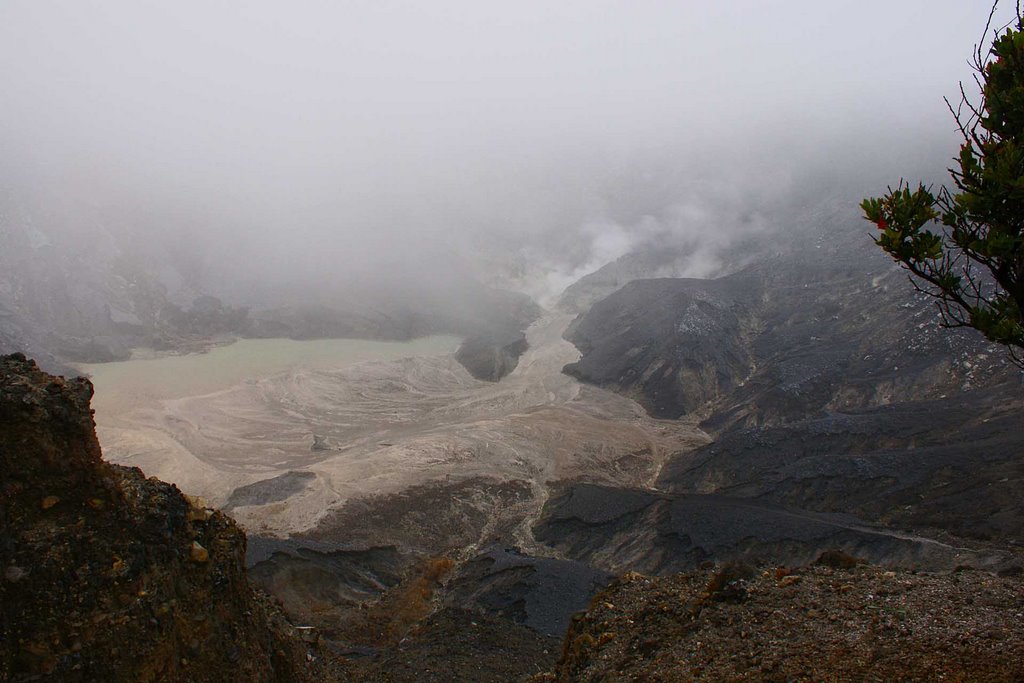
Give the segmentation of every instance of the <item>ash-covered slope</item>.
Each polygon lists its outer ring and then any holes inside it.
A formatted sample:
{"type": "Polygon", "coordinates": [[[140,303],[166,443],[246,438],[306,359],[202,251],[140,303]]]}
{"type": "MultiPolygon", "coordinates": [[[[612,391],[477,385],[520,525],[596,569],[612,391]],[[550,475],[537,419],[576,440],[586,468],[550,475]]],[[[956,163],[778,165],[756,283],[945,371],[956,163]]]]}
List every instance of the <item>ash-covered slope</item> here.
{"type": "Polygon", "coordinates": [[[1019,552],[951,539],[938,540],[867,522],[853,513],[837,510],[822,512],[783,505],[771,500],[718,494],[672,493],[574,483],[550,498],[533,528],[535,538],[565,556],[614,573],[633,571],[662,575],[695,569],[704,563],[739,559],[758,564],[804,565],[825,551],[839,549],[878,565],[932,571],[948,571],[962,565],[999,571],[1019,571],[1024,560],[1019,552]]]}
{"type": "Polygon", "coordinates": [[[991,389],[934,400],[913,401],[841,412],[770,427],[740,426],[726,431],[713,443],[686,454],[676,454],[663,469],[656,485],[667,493],[712,493],[820,512],[844,512],[881,525],[986,542],[1021,544],[1024,539],[1024,507],[1020,495],[1024,482],[1024,393],[991,389]]]}
{"type": "Polygon", "coordinates": [[[568,337],[582,352],[581,360],[565,367],[567,374],[630,395],[657,417],[673,418],[701,410],[711,401],[736,389],[751,373],[755,363],[749,345],[750,327],[754,324],[753,313],[756,278],[746,273],[717,280],[665,279],[633,281],[611,296],[595,304],[588,313],[574,323],[568,337]]]}
{"type": "Polygon", "coordinates": [[[940,329],[934,309],[871,242],[853,218],[818,212],[757,247],[759,255],[744,269],[716,280],[660,279],[631,281],[576,319],[567,336],[582,352],[581,360],[566,367],[567,373],[636,398],[651,414],[665,418],[697,416],[714,443],[670,455],[650,491],[571,483],[550,498],[533,528],[537,538],[568,556],[615,572],[634,568],[658,574],[696,567],[703,561],[734,558],[797,564],[830,547],[840,547],[881,564],[940,570],[959,565],[1016,567],[1024,531],[1018,492],[1024,484],[1024,419],[1020,375],[1004,354],[972,331],[940,329]]]}
{"type": "Polygon", "coordinates": [[[123,681],[305,681],[287,624],[250,586],[244,572],[245,536],[228,517],[186,499],[174,486],[146,477],[140,471],[103,463],[89,405],[93,386],[85,379],[66,380],[42,372],[21,354],[0,357],[0,555],[0,680],[123,681]]]}
{"type": "Polygon", "coordinates": [[[1001,349],[993,347],[972,331],[940,329],[931,301],[914,292],[902,272],[877,250],[856,220],[855,208],[850,207],[850,217],[824,215],[818,222],[781,232],[774,242],[757,245],[761,256],[741,271],[715,280],[667,279],[632,281],[581,315],[566,337],[582,351],[581,360],[565,369],[578,378],[634,396],[654,416],[672,418],[691,413],[713,418],[705,426],[718,431],[733,423],[767,424],[797,420],[830,408],[837,410],[932,398],[1018,379],[1001,349]]]}

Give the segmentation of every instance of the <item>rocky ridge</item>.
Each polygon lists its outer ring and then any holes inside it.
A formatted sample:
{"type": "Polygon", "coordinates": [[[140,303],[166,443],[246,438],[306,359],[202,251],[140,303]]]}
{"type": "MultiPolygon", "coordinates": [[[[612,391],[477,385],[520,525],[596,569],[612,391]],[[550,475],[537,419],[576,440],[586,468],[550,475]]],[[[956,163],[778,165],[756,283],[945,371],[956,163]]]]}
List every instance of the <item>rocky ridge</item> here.
{"type": "Polygon", "coordinates": [[[716,681],[865,681],[870,680],[1011,682],[1024,678],[1024,639],[1018,626],[1024,614],[1024,584],[1020,577],[998,577],[972,570],[943,575],[911,574],[862,565],[849,556],[829,552],[814,566],[757,568],[735,563],[660,579],[628,574],[593,599],[590,609],[575,620],[565,638],[560,660],[552,672],[534,677],[530,681],[716,681]]]}
{"type": "Polygon", "coordinates": [[[21,354],[0,357],[0,528],[5,529],[0,542],[0,679],[13,681],[46,680],[87,681],[305,681],[304,658],[287,622],[270,602],[250,586],[244,570],[245,536],[230,518],[182,495],[175,486],[144,476],[141,471],[103,463],[89,405],[93,386],[83,378],[68,380],[46,374],[21,354]]]}

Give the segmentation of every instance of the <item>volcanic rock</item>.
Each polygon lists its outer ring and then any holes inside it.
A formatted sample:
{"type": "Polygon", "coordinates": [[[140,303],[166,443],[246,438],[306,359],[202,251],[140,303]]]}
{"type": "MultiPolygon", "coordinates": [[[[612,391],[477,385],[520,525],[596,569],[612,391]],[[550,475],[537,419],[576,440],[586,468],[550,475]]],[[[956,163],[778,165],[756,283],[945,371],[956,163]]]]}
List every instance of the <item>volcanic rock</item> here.
{"type": "Polygon", "coordinates": [[[305,681],[298,647],[287,634],[283,617],[249,585],[244,570],[245,536],[228,517],[216,512],[206,519],[189,519],[190,505],[176,487],[144,476],[140,470],[103,463],[89,405],[93,390],[88,380],[53,377],[19,353],[0,358],[0,555],[5,581],[0,583],[0,681],[30,681],[45,676],[64,681],[305,681]],[[46,510],[39,501],[60,499],[46,510]]]}

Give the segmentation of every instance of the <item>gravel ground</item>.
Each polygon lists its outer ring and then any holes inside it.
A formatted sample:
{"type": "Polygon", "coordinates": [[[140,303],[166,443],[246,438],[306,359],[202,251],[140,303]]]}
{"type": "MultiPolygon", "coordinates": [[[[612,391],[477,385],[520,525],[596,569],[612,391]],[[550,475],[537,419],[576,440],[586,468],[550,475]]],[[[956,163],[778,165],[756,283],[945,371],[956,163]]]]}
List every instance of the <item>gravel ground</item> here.
{"type": "MultiPolygon", "coordinates": [[[[554,672],[532,679],[541,681],[1024,681],[1024,583],[1020,576],[1000,577],[974,570],[937,575],[892,572],[869,566],[753,569],[739,564],[665,578],[650,578],[631,573],[597,596],[585,616],[577,618],[565,639],[562,657],[554,672]]],[[[831,564],[844,565],[844,556],[831,564]]]]}

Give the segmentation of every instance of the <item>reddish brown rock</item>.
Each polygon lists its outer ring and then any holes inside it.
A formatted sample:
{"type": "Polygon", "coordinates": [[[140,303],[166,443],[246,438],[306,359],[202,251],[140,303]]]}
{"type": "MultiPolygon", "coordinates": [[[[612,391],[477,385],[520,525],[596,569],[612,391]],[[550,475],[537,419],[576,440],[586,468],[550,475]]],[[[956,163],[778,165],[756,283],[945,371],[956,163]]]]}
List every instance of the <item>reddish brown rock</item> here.
{"type": "Polygon", "coordinates": [[[103,463],[89,407],[93,386],[86,379],[67,380],[44,373],[20,353],[0,358],[0,561],[4,580],[0,582],[0,680],[110,681],[304,681],[306,662],[297,642],[286,635],[287,624],[250,585],[244,571],[245,535],[222,513],[190,515],[191,506],[175,486],[145,476],[138,470],[103,463]],[[199,565],[192,561],[197,547],[206,555],[199,565]]]}

